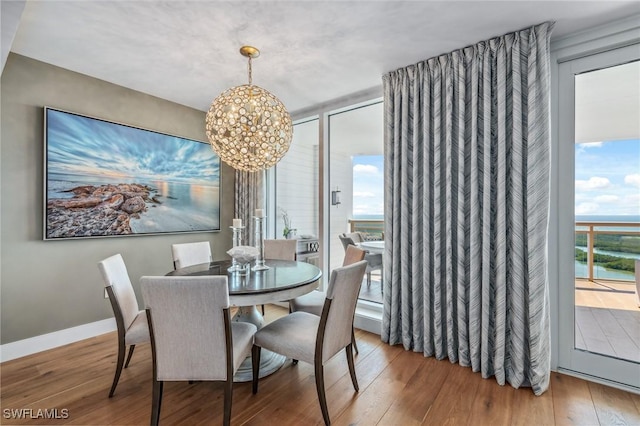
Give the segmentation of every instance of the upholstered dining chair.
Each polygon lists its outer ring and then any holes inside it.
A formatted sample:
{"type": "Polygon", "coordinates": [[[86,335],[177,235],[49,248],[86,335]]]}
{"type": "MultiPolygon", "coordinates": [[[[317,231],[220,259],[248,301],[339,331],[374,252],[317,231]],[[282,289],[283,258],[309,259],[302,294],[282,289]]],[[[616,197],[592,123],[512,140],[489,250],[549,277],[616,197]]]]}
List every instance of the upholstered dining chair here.
{"type": "Polygon", "coordinates": [[[363,260],[347,266],[337,268],[332,272],[321,317],[305,312],[294,312],[265,326],[256,333],[252,353],[253,379],[253,394],[258,392],[258,372],[262,348],[314,365],[316,385],[320,406],[325,424],[329,426],[330,422],[324,385],[324,364],[344,348],[354,390],[359,391],[351,346],[354,314],[360,288],[366,268],[366,261],[363,260]]]}
{"type": "Polygon", "coordinates": [[[119,253],[99,262],[98,267],[102,275],[104,283],[116,320],[118,340],[118,354],[115,374],[109,394],[109,398],[113,396],[123,368],[127,368],[133,354],[136,344],[148,342],[150,337],[144,312],[139,310],[138,303],[123,258],[119,253]],[[129,345],[129,352],[125,362],[126,345],[129,345]]]}
{"type": "Polygon", "coordinates": [[[157,425],[159,421],[163,389],[163,382],[168,381],[225,381],[225,387],[223,420],[225,425],[230,425],[232,402],[233,376],[243,361],[251,352],[256,326],[247,322],[231,322],[227,276],[147,276],[141,278],[141,288],[145,305],[151,340],[153,363],[153,381],[151,425],[157,425]]]}
{"type": "MultiPolygon", "coordinates": [[[[366,274],[367,278],[367,286],[370,287],[371,283],[371,274],[373,271],[380,270],[382,277],[383,259],[382,254],[378,253],[370,253],[366,252],[365,259],[368,263],[366,274]]],[[[352,233],[342,234],[339,237],[346,251],[347,247],[351,245],[356,245],[356,243],[360,243],[365,241],[361,233],[357,232],[352,233]]],[[[382,290],[382,282],[381,284],[381,292],[382,290]]]]}
{"type": "Polygon", "coordinates": [[[291,240],[283,239],[268,239],[264,241],[264,255],[265,259],[290,260],[294,261],[296,258],[297,240],[289,239],[291,240]]]}
{"type": "Polygon", "coordinates": [[[174,267],[175,270],[197,264],[208,263],[212,261],[212,254],[209,242],[205,241],[201,242],[176,244],[172,244],[172,252],[174,267]]]}
{"type": "MultiPolygon", "coordinates": [[[[292,239],[291,240],[283,239],[268,239],[264,241],[264,259],[288,260],[295,261],[296,259],[297,241],[292,239]]],[[[265,314],[265,307],[263,303],[261,307],[263,317],[265,314]]]]}
{"type": "MultiPolygon", "coordinates": [[[[290,312],[294,312],[301,311],[310,313],[319,316],[321,316],[326,297],[325,293],[318,291],[312,291],[312,292],[290,300],[289,303],[290,312]]],[[[353,245],[347,247],[343,261],[343,267],[361,261],[365,258],[365,251],[360,249],[353,245]]],[[[355,333],[352,328],[352,344],[355,351],[359,353],[355,338],[355,333]]]]}

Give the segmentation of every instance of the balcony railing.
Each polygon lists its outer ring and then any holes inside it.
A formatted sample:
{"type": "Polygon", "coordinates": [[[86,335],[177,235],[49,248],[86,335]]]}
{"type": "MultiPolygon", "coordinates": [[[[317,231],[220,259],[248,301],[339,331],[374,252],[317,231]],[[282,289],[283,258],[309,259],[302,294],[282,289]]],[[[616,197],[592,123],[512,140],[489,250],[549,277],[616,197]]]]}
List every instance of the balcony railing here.
{"type": "MultiPolygon", "coordinates": [[[[634,255],[640,258],[640,222],[589,222],[581,221],[576,223],[576,247],[586,247],[587,277],[582,277],[592,281],[598,278],[611,280],[634,281],[633,269],[629,269],[628,265],[621,265],[621,263],[628,263],[634,265],[633,261],[626,260],[616,261],[617,267],[624,271],[630,272],[628,279],[621,277],[614,278],[606,277],[595,277],[594,270],[596,265],[604,266],[610,268],[605,261],[609,257],[616,257],[622,259],[628,259],[634,255]],[[598,253],[594,251],[603,251],[607,253],[598,253]]],[[[349,219],[351,232],[362,232],[367,240],[384,240],[384,220],[371,220],[349,219]]]]}
{"type": "Polygon", "coordinates": [[[350,228],[350,232],[361,232],[364,236],[366,240],[384,240],[384,222],[382,219],[376,220],[371,220],[349,219],[350,228]]]}
{"type": "Polygon", "coordinates": [[[640,255],[640,222],[581,222],[576,222],[576,254],[579,247],[586,247],[587,278],[590,282],[594,280],[594,265],[600,264],[611,269],[614,265],[618,269],[631,272],[628,279],[619,277],[614,279],[633,282],[634,262],[630,255],[640,255]],[[595,253],[595,250],[606,252],[604,253],[595,253]],[[598,235],[602,237],[598,241],[598,235]]]}

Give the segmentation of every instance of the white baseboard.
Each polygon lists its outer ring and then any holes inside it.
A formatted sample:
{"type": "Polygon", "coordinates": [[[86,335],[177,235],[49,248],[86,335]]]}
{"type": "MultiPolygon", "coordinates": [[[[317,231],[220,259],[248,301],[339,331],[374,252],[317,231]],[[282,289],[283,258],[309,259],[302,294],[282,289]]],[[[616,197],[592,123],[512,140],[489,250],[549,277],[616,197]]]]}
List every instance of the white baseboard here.
{"type": "Polygon", "coordinates": [[[0,346],[0,362],[4,362],[61,346],[117,330],[116,329],[116,323],[114,318],[110,318],[103,320],[94,322],[22,340],[5,344],[0,346]]]}
{"type": "Polygon", "coordinates": [[[354,321],[354,328],[361,329],[381,336],[382,324],[382,306],[381,304],[364,301],[359,301],[356,310],[354,321]]]}
{"type": "MultiPolygon", "coordinates": [[[[93,337],[117,330],[114,317],[103,320],[94,322],[18,341],[0,345],[0,362],[8,361],[93,337]]],[[[360,302],[357,309],[354,323],[355,327],[379,335],[381,332],[381,321],[382,315],[381,306],[377,304],[365,304],[363,307],[363,302],[360,302]]],[[[284,307],[288,307],[288,303],[285,302],[276,304],[284,307]]]]}

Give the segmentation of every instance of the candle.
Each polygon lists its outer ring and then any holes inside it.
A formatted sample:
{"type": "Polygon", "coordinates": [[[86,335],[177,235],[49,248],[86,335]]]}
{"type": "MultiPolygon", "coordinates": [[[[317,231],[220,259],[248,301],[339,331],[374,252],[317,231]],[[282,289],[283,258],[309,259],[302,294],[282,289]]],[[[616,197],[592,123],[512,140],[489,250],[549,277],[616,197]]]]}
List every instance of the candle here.
{"type": "Polygon", "coordinates": [[[258,217],[264,217],[264,210],[262,209],[256,209],[255,212],[255,216],[258,217]]]}
{"type": "Polygon", "coordinates": [[[236,228],[241,228],[242,226],[242,220],[238,218],[234,218],[233,221],[233,227],[236,228]]]}

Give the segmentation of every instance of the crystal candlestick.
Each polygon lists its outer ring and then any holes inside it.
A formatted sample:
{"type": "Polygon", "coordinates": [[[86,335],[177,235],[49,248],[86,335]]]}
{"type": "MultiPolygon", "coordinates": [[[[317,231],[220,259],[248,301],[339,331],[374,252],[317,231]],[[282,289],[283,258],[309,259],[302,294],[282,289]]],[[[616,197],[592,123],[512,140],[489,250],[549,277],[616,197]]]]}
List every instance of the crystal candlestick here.
{"type": "MultiPolygon", "coordinates": [[[[231,226],[233,234],[232,246],[233,248],[237,247],[241,245],[242,234],[244,226],[237,227],[231,226]]],[[[243,266],[238,263],[236,259],[232,257],[232,265],[228,268],[228,272],[237,272],[241,270],[243,266]]]]}
{"type": "Polygon", "coordinates": [[[255,226],[255,243],[258,250],[258,256],[255,265],[251,270],[257,271],[270,269],[266,264],[265,266],[264,253],[264,240],[263,229],[265,216],[254,216],[255,226]]]}

